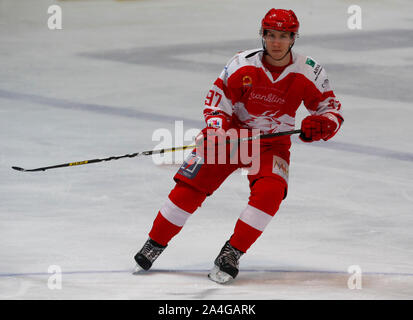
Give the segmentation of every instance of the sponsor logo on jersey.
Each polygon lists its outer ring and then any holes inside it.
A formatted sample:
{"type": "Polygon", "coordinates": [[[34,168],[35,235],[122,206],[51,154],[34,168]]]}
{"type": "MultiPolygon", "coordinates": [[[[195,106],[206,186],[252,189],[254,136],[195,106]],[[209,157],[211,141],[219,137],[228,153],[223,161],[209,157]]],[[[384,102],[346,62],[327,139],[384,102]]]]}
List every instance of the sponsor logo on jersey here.
{"type": "Polygon", "coordinates": [[[200,169],[203,163],[202,159],[200,156],[196,155],[196,152],[192,152],[184,162],[181,166],[178,171],[178,173],[190,179],[192,179],[196,176],[200,169]]]}
{"type": "Polygon", "coordinates": [[[316,74],[320,71],[320,67],[321,67],[318,63],[314,68],[314,72],[313,70],[314,74],[316,74]]]}
{"type": "Polygon", "coordinates": [[[225,66],[224,69],[224,76],[226,80],[228,77],[228,66],[225,66]]]}
{"type": "Polygon", "coordinates": [[[320,64],[316,64],[316,66],[314,68],[314,72],[315,76],[316,76],[314,80],[316,81],[318,78],[323,68],[322,68],[320,64]]]}
{"type": "Polygon", "coordinates": [[[213,128],[222,128],[222,119],[218,117],[214,118],[211,118],[207,120],[207,126],[213,128]]]}
{"type": "Polygon", "coordinates": [[[252,85],[252,78],[249,76],[247,75],[243,77],[242,82],[244,87],[251,87],[252,85]]]}
{"type": "Polygon", "coordinates": [[[273,166],[272,173],[276,174],[280,176],[288,183],[289,167],[288,162],[281,158],[282,157],[274,156],[273,159],[273,166]]]}
{"type": "Polygon", "coordinates": [[[306,63],[307,64],[314,68],[315,64],[316,64],[315,61],[310,58],[307,58],[306,63]]]}
{"type": "Polygon", "coordinates": [[[274,90],[270,90],[273,91],[268,93],[266,92],[261,93],[254,90],[250,93],[249,99],[252,100],[259,101],[264,104],[271,104],[269,105],[277,104],[282,105],[286,103],[285,99],[281,97],[277,94],[278,92],[274,90]]]}

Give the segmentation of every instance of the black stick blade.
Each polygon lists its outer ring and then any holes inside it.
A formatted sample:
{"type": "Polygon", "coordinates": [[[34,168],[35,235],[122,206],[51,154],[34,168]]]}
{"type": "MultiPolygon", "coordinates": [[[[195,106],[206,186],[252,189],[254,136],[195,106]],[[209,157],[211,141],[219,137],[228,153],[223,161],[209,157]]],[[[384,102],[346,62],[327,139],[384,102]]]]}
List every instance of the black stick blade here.
{"type": "Polygon", "coordinates": [[[26,170],[20,167],[12,166],[13,169],[19,171],[26,171],[26,170]]]}

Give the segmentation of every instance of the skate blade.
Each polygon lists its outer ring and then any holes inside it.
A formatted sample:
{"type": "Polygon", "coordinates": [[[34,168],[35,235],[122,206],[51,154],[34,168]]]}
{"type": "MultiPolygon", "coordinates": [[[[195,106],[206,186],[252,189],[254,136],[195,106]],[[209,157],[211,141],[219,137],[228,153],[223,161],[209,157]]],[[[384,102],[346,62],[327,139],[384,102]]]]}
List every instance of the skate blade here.
{"type": "Polygon", "coordinates": [[[214,267],[208,275],[208,278],[213,281],[220,284],[227,284],[233,281],[234,279],[234,278],[225,272],[221,271],[218,266],[214,266],[214,267]]]}
{"type": "Polygon", "coordinates": [[[140,275],[146,273],[147,271],[145,270],[137,264],[136,265],[132,273],[134,275],[140,275]]]}

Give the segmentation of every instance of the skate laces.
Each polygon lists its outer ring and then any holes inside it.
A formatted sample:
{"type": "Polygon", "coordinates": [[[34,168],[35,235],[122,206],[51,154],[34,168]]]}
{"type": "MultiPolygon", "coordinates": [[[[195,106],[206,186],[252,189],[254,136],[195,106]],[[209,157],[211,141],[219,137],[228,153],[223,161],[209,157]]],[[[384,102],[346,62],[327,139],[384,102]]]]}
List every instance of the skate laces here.
{"type": "Polygon", "coordinates": [[[229,241],[227,241],[221,251],[215,262],[215,264],[219,266],[219,265],[228,264],[232,266],[237,268],[239,265],[239,260],[243,253],[230,245],[229,241]]]}
{"type": "Polygon", "coordinates": [[[160,247],[156,246],[152,243],[151,242],[150,238],[149,240],[147,240],[140,252],[140,253],[146,257],[149,261],[154,262],[159,256],[163,251],[166,248],[164,247],[160,247]]]}

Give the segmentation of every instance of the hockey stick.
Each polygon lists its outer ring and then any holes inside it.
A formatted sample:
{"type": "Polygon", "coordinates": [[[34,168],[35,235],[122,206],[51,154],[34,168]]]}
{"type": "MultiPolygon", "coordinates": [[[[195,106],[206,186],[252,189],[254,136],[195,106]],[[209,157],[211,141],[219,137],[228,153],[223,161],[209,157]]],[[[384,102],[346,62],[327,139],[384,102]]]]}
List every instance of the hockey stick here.
{"type": "MultiPolygon", "coordinates": [[[[127,154],[120,156],[113,156],[105,158],[100,159],[96,159],[86,160],[68,163],[50,166],[37,168],[33,169],[25,169],[20,167],[12,166],[12,169],[19,171],[26,172],[47,171],[45,170],[67,167],[82,165],[101,162],[121,159],[124,158],[131,158],[143,155],[162,154],[168,152],[172,152],[184,150],[191,148],[195,148],[197,145],[193,144],[191,145],[187,145],[185,146],[168,148],[127,154]]],[[[288,131],[275,133],[265,134],[242,138],[231,140],[227,140],[226,143],[242,142],[246,141],[276,137],[301,133],[301,130],[294,130],[288,131]]]]}

